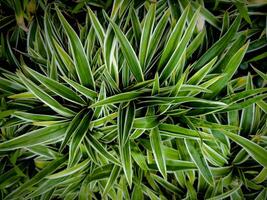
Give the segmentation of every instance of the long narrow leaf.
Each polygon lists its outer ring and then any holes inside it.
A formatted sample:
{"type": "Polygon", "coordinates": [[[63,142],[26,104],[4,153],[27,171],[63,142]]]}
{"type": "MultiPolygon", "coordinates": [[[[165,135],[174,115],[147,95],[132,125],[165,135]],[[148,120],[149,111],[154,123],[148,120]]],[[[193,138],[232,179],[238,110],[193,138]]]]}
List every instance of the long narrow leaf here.
{"type": "Polygon", "coordinates": [[[167,178],[166,167],[165,158],[162,149],[161,139],[159,130],[157,129],[159,128],[155,128],[151,130],[150,135],[150,140],[153,153],[156,162],[159,169],[159,170],[165,179],[167,178]]]}
{"type": "Polygon", "coordinates": [[[72,53],[75,65],[79,79],[82,85],[89,87],[91,88],[89,89],[93,89],[95,88],[95,84],[93,76],[90,65],[81,42],[78,36],[71,26],[64,17],[57,7],[56,6],[56,10],[59,18],[64,28],[70,42],[71,46],[72,53]]]}

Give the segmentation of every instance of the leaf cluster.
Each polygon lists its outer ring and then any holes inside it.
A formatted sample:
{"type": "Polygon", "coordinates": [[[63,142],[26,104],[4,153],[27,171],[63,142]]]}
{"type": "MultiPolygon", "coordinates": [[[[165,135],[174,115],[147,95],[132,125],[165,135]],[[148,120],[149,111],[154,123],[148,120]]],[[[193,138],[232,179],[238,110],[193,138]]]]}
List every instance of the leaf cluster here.
{"type": "Polygon", "coordinates": [[[0,1],[0,28],[1,32],[0,73],[0,199],[201,199],[255,199],[259,200],[267,198],[267,105],[266,44],[267,31],[264,9],[267,5],[262,1],[230,1],[220,0],[212,2],[182,0],[140,1],[123,0],[107,1],[90,1],[84,0],[74,3],[51,1],[37,1],[33,0],[15,1],[0,1]]]}

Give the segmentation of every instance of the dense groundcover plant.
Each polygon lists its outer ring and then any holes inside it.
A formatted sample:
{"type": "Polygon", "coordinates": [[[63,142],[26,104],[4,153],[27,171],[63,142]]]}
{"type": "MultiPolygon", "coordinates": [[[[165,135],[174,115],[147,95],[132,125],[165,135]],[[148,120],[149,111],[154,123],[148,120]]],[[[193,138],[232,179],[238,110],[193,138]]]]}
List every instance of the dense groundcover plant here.
{"type": "Polygon", "coordinates": [[[262,200],[267,199],[267,140],[266,115],[267,111],[266,62],[267,31],[266,24],[266,1],[229,1],[225,0],[209,1],[170,0],[148,1],[117,0],[113,1],[69,1],[0,0],[0,28],[1,32],[0,71],[0,199],[153,199],[251,199],[262,200]]]}

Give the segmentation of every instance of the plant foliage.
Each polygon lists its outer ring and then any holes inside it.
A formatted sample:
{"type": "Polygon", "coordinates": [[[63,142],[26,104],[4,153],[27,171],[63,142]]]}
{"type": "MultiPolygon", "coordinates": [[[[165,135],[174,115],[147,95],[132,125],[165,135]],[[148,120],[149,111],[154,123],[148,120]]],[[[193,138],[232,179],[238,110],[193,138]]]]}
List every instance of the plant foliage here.
{"type": "Polygon", "coordinates": [[[41,0],[0,0],[0,28],[1,32],[0,69],[0,199],[183,199],[255,199],[259,200],[267,198],[267,110],[266,39],[266,1],[190,1],[186,0],[134,1],[129,0],[60,2],[41,0]]]}

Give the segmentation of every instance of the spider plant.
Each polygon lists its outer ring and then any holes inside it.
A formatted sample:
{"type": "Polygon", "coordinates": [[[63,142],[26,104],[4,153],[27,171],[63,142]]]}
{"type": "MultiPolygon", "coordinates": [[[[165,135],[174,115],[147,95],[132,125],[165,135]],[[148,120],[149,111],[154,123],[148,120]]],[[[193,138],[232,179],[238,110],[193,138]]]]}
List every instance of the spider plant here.
{"type": "MultiPolygon", "coordinates": [[[[253,27],[247,5],[237,1],[234,7],[230,5],[230,13],[216,16],[200,2],[181,1],[179,5],[172,1],[149,1],[140,3],[129,1],[115,1],[104,5],[82,2],[78,7],[84,15],[83,22],[74,18],[62,4],[46,3],[42,20],[33,22],[27,32],[26,47],[19,57],[13,56],[17,65],[15,72],[4,67],[0,67],[0,161],[0,190],[1,199],[180,199],[266,199],[267,193],[266,183],[267,171],[266,127],[267,99],[266,73],[256,65],[266,56],[257,53],[264,45],[257,46],[254,41],[264,31],[253,27]]],[[[214,7],[215,12],[221,9],[214,7]]]]}

